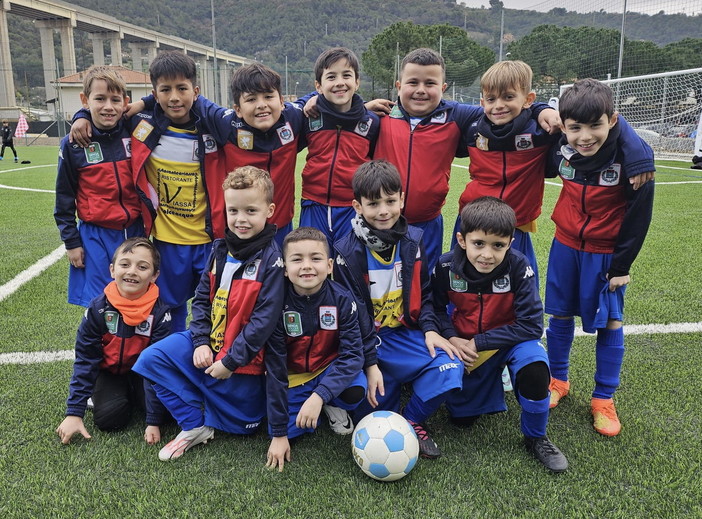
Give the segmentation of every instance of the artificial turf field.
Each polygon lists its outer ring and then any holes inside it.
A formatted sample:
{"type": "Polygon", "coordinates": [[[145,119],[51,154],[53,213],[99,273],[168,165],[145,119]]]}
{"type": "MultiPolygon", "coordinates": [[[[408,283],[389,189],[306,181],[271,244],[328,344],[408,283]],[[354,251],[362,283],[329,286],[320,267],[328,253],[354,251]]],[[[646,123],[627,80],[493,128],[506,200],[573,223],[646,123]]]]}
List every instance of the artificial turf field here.
{"type": "MultiPolygon", "coordinates": [[[[15,290],[17,275],[31,277],[27,269],[62,246],[52,216],[57,147],[17,147],[21,159],[32,160],[29,166],[0,161],[0,495],[0,516],[11,518],[225,517],[266,518],[320,518],[607,517],[702,517],[702,269],[699,265],[702,212],[702,174],[683,162],[659,161],[654,216],[646,243],[632,270],[632,282],[627,291],[625,326],[627,353],[616,402],[623,428],[618,438],[603,438],[592,429],[589,404],[594,372],[594,336],[577,336],[572,355],[571,393],[550,415],[549,436],[567,456],[571,466],[565,474],[550,474],[523,450],[519,428],[519,407],[510,393],[507,397],[509,412],[481,418],[471,430],[460,430],[449,423],[443,408],[428,424],[444,455],[436,461],[421,460],[409,477],[394,483],[380,483],[368,478],[356,467],[351,456],[350,437],[334,436],[326,427],[293,445],[293,459],[282,474],[263,468],[268,439],[262,432],[246,439],[218,432],[212,444],[196,447],[176,462],[164,463],[157,459],[157,449],[143,442],[143,417],[136,417],[126,430],[109,434],[96,430],[88,413],[85,424],[94,438],[62,446],[54,432],[63,416],[72,365],[70,360],[47,361],[43,352],[58,352],[57,357],[68,359],[83,309],[65,303],[68,265],[65,256],[15,290]],[[34,358],[16,353],[38,353],[34,358]]],[[[546,185],[544,207],[535,240],[543,288],[548,248],[554,232],[549,216],[560,189],[555,181],[546,185]]],[[[463,159],[453,169],[452,188],[444,210],[446,246],[456,213],[457,199],[468,176],[463,159]]],[[[163,428],[162,437],[168,442],[179,430],[175,425],[163,428]]]]}

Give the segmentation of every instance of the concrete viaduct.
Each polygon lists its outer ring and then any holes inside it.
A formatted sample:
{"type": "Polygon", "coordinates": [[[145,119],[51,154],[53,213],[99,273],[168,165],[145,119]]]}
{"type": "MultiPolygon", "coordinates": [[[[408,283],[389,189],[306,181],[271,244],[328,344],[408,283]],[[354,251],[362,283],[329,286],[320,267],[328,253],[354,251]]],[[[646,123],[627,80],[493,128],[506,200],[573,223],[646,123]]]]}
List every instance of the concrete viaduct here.
{"type": "Polygon", "coordinates": [[[106,15],[58,1],[44,0],[0,0],[0,106],[16,106],[7,19],[8,12],[32,19],[40,34],[45,84],[48,99],[56,88],[55,83],[58,77],[54,44],[54,32],[59,32],[64,76],[77,73],[74,43],[74,29],[87,32],[93,43],[94,64],[105,64],[105,44],[109,44],[112,65],[122,65],[122,40],[126,41],[132,53],[133,70],[144,70],[156,55],[158,49],[179,49],[189,54],[199,64],[201,92],[209,98],[222,100],[222,105],[229,106],[227,90],[230,68],[253,61],[243,57],[218,50],[214,52],[212,47],[136,26],[106,15]],[[219,95],[215,91],[216,84],[219,95]]]}

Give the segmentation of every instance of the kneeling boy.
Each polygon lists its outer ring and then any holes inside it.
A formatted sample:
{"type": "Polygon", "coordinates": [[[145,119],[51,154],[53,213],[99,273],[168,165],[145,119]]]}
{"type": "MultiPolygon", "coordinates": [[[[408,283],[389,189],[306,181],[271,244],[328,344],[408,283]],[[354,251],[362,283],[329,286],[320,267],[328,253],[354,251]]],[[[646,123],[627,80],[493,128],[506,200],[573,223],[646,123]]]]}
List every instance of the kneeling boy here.
{"type": "MultiPolygon", "coordinates": [[[[274,212],[273,186],[268,172],[249,166],[240,168],[229,174],[223,185],[228,227],[225,238],[214,242],[207,269],[200,280],[192,306],[193,317],[188,331],[176,333],[152,347],[134,366],[134,370],[153,382],[158,396],[182,428],[182,432],[159,452],[159,458],[164,461],[182,456],[191,447],[206,442],[214,436],[214,428],[237,434],[250,434],[256,431],[266,412],[266,371],[270,374],[285,373],[285,351],[278,352],[264,347],[281,313],[283,298],[283,263],[279,247],[274,240],[275,226],[267,222],[274,212]]],[[[272,446],[278,442],[287,443],[285,436],[287,424],[271,422],[275,437],[272,446]]]]}
{"type": "Polygon", "coordinates": [[[459,243],[452,251],[442,255],[434,273],[433,285],[435,310],[441,325],[441,332],[458,350],[466,368],[462,390],[448,396],[447,405],[452,421],[459,426],[469,426],[482,414],[506,411],[501,375],[504,365],[508,367],[517,399],[522,408],[521,425],[526,447],[542,463],[553,472],[563,472],[568,466],[565,456],[545,437],[549,411],[549,370],[547,354],[541,342],[543,313],[533,269],[524,255],[509,248],[513,239],[516,220],[515,213],[505,202],[493,197],[481,197],[468,204],[461,213],[461,228],[456,237],[459,243]],[[454,308],[449,316],[447,309],[451,304],[454,308]]]}
{"type": "Polygon", "coordinates": [[[67,404],[66,417],[56,430],[63,444],[68,444],[74,435],[80,433],[86,438],[91,437],[82,422],[90,396],[94,401],[93,418],[98,429],[106,431],[124,428],[129,422],[133,407],[146,408],[146,423],[145,440],[150,444],[160,441],[160,425],[165,417],[165,410],[149,385],[129,370],[146,346],[166,337],[170,333],[171,317],[167,307],[159,298],[159,289],[154,283],[159,274],[160,256],[153,244],[145,238],[137,237],[124,241],[115,251],[109,268],[113,281],[108,284],[101,295],[92,300],[85,313],[77,335],[74,367],[67,404]]]}

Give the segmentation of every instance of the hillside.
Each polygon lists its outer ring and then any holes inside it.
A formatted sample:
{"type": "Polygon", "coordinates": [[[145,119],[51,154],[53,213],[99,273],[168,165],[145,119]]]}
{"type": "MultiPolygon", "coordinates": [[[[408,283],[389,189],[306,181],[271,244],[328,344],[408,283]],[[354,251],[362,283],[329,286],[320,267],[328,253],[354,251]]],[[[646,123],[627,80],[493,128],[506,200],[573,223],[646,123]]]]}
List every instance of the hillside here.
{"type": "MultiPolygon", "coordinates": [[[[394,22],[408,20],[420,24],[435,24],[444,23],[465,28],[475,41],[497,50],[499,37],[499,13],[488,9],[468,9],[450,0],[363,0],[348,1],[314,0],[268,0],[265,4],[259,0],[224,0],[215,3],[217,43],[223,50],[257,59],[282,72],[287,57],[289,71],[305,78],[309,75],[315,57],[327,46],[343,44],[360,54],[366,49],[373,36],[394,22]]],[[[211,42],[211,21],[210,0],[170,0],[166,2],[151,2],[144,0],[74,0],[73,4],[99,11],[135,24],[151,27],[162,32],[205,43],[211,42]]],[[[517,39],[529,33],[535,26],[547,23],[566,26],[594,25],[598,27],[619,29],[620,17],[603,12],[580,14],[560,9],[547,12],[505,10],[505,33],[509,39],[517,39]]],[[[645,15],[633,13],[627,15],[627,38],[652,41],[659,46],[688,37],[699,38],[702,16],[666,15],[645,15]]],[[[43,85],[38,33],[29,22],[9,12],[8,16],[15,78],[19,88],[43,85]]],[[[92,46],[87,34],[76,31],[77,65],[82,69],[92,64],[92,46]]]]}

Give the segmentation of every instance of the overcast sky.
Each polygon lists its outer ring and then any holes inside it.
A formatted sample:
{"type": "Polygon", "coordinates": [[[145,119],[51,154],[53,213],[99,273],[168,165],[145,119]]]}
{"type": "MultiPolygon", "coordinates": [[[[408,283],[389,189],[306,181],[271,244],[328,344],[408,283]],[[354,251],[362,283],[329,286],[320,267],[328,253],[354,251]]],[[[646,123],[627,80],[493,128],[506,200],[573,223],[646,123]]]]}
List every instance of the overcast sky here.
{"type": "MultiPolygon", "coordinates": [[[[602,9],[608,12],[621,12],[625,0],[503,0],[505,8],[534,10],[546,12],[556,7],[564,7],[569,10],[574,10],[580,12],[590,12],[602,9]]],[[[654,14],[662,10],[668,13],[681,12],[690,15],[702,13],[702,0],[627,0],[627,11],[640,12],[650,14],[654,14]]],[[[489,0],[459,0],[459,2],[471,7],[489,6],[489,0]]]]}

